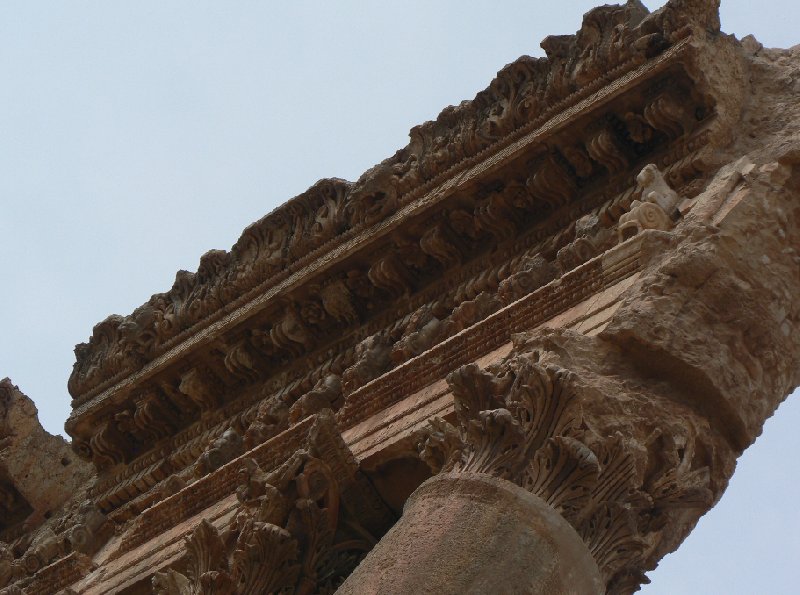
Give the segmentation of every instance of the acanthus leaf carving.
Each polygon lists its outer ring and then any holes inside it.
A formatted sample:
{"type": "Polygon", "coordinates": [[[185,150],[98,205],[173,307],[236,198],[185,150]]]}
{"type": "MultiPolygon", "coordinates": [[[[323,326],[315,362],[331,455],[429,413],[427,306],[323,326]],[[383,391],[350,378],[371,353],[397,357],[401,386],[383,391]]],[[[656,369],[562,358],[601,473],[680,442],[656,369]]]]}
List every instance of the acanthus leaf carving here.
{"type": "Polygon", "coordinates": [[[575,223],[574,227],[575,239],[558,250],[556,257],[556,263],[563,274],[574,269],[609,249],[617,243],[617,234],[612,231],[609,223],[597,216],[589,214],[579,218],[575,223]]]}
{"type": "Polygon", "coordinates": [[[396,365],[422,353],[433,345],[447,333],[446,324],[434,315],[432,308],[424,306],[408,316],[408,321],[404,326],[402,335],[392,346],[390,354],[391,359],[396,365]]]}
{"type": "Polygon", "coordinates": [[[710,488],[711,476],[708,461],[699,456],[695,446],[695,440],[692,435],[676,436],[657,431],[648,439],[648,449],[658,454],[656,471],[649,473],[645,483],[646,490],[652,497],[656,510],[661,511],[673,508],[707,510],[713,503],[713,493],[710,488]]]}
{"type": "Polygon", "coordinates": [[[334,281],[324,284],[319,290],[319,294],[323,307],[328,314],[338,322],[350,324],[358,321],[359,317],[355,306],[353,296],[343,279],[335,279],[334,281]]]}
{"type": "MultiPolygon", "coordinates": [[[[581,535],[598,564],[608,586],[626,584],[631,576],[638,577],[646,547],[643,530],[639,525],[643,511],[654,510],[654,497],[642,490],[642,480],[635,465],[633,453],[643,448],[620,435],[602,437],[585,427],[573,373],[552,364],[541,364],[543,354],[534,352],[511,356],[488,370],[482,370],[473,364],[461,367],[447,378],[453,394],[457,427],[436,418],[414,436],[421,457],[435,472],[463,472],[486,473],[515,482],[541,498],[559,512],[581,535]]],[[[653,488],[670,483],[667,475],[652,479],[653,488]]],[[[691,481],[691,473],[683,473],[691,481]]]]}
{"type": "Polygon", "coordinates": [[[404,167],[398,163],[392,163],[392,159],[388,159],[365,172],[353,185],[346,202],[346,211],[350,226],[354,228],[371,225],[381,220],[395,211],[398,203],[398,188],[404,167]]]}
{"type": "Polygon", "coordinates": [[[557,262],[562,274],[567,272],[579,266],[597,255],[601,252],[591,239],[584,237],[579,237],[569,244],[558,250],[557,257],[557,262]]]}
{"type": "MultiPolygon", "coordinates": [[[[548,57],[536,59],[525,55],[502,69],[488,87],[473,99],[443,110],[436,120],[411,129],[408,145],[364,174],[354,185],[339,179],[322,180],[269,215],[248,227],[229,252],[213,251],[202,258],[197,273],[180,271],[171,290],[157,295],[129,317],[113,316],[96,326],[89,341],[76,348],[76,363],[68,385],[74,398],[86,398],[106,382],[129,373],[162,353],[181,333],[224,307],[229,300],[283,274],[291,264],[306,257],[327,242],[365,225],[371,225],[393,214],[415,190],[477,155],[492,143],[501,142],[550,114],[553,108],[585,97],[599,83],[608,82],[608,74],[620,75],[669,47],[691,32],[718,31],[719,23],[714,3],[673,2],[651,15],[639,1],[619,7],[600,7],[587,14],[577,35],[552,36],[541,42],[548,57]]],[[[663,94],[656,96],[635,123],[631,138],[642,142],[648,134],[642,123],[669,136],[684,133],[696,118],[679,97],[663,94]]],[[[514,212],[493,197],[480,206],[481,229],[503,238],[514,233],[514,212]]],[[[602,132],[589,142],[591,156],[613,171],[621,159],[607,134],[602,132]]],[[[564,150],[560,151],[580,178],[592,175],[594,168],[582,150],[564,150]]],[[[569,189],[559,188],[557,176],[543,185],[550,201],[563,201],[569,189]]]]}
{"type": "Polygon", "coordinates": [[[525,434],[524,446],[526,459],[542,447],[550,437],[571,435],[579,424],[579,414],[576,410],[576,400],[572,385],[572,376],[570,372],[553,366],[543,366],[526,358],[519,358],[513,368],[514,378],[505,400],[506,405],[520,423],[525,434]]]}
{"type": "Polygon", "coordinates": [[[464,441],[469,447],[458,471],[491,474],[504,479],[510,479],[516,476],[524,462],[521,445],[524,441],[524,434],[519,423],[506,408],[480,411],[471,419],[464,429],[464,441]]]}
{"type": "Polygon", "coordinates": [[[198,367],[194,367],[183,373],[178,386],[178,392],[188,398],[192,404],[202,411],[208,410],[214,408],[221,400],[220,387],[218,381],[207,371],[198,367]]]}
{"type": "Polygon", "coordinates": [[[281,395],[271,395],[262,401],[257,410],[255,416],[245,432],[244,445],[248,450],[276,435],[288,427],[289,407],[281,395]]]}
{"type": "Polygon", "coordinates": [[[458,369],[448,375],[447,382],[453,392],[456,416],[463,429],[472,421],[476,419],[481,411],[496,409],[500,402],[496,399],[503,391],[508,382],[508,378],[499,378],[473,364],[469,364],[458,369]]]}
{"type": "Polygon", "coordinates": [[[241,527],[236,549],[233,554],[232,568],[233,582],[235,589],[231,592],[244,594],[253,593],[275,593],[292,587],[296,582],[301,566],[297,563],[298,551],[297,542],[287,530],[269,523],[260,523],[248,518],[241,527]]]}
{"type": "Polygon", "coordinates": [[[522,485],[529,491],[538,495],[559,512],[573,524],[577,523],[590,504],[590,500],[600,472],[600,465],[593,451],[577,439],[564,436],[558,436],[547,440],[542,448],[536,451],[527,469],[522,485]]]}
{"type": "Polygon", "coordinates": [[[648,499],[638,491],[633,479],[637,476],[635,466],[631,452],[639,446],[631,443],[619,433],[602,441],[595,449],[601,469],[597,482],[593,490],[593,499],[598,502],[632,502],[641,503],[641,498],[648,499]]]}
{"type": "Polygon", "coordinates": [[[545,285],[557,277],[556,267],[549,261],[539,254],[533,256],[526,257],[521,260],[518,269],[500,283],[498,289],[498,296],[503,303],[507,305],[545,285]]]}
{"type": "Polygon", "coordinates": [[[375,378],[389,368],[391,364],[390,356],[392,343],[390,337],[385,333],[378,333],[367,338],[360,342],[356,348],[356,362],[344,371],[341,378],[343,393],[348,394],[375,378]]]}
{"type": "MultiPolygon", "coordinates": [[[[159,439],[172,434],[179,425],[179,414],[155,388],[144,392],[134,399],[134,411],[131,417],[125,419],[126,430],[130,433],[141,443],[159,439]]],[[[120,418],[120,413],[116,417],[121,430],[123,422],[120,418]]]]}
{"type": "Polygon", "coordinates": [[[623,119],[628,135],[633,142],[640,144],[645,144],[651,141],[653,137],[654,130],[648,123],[644,117],[638,114],[632,112],[628,112],[623,115],[623,119]]]}
{"type": "Polygon", "coordinates": [[[518,218],[511,201],[501,190],[491,191],[485,198],[477,202],[474,213],[476,224],[478,228],[497,237],[501,240],[512,236],[516,233],[518,218]]]}
{"type": "MultiPolygon", "coordinates": [[[[234,377],[247,382],[251,382],[259,378],[259,374],[257,360],[251,343],[246,336],[235,341],[228,342],[224,341],[220,341],[220,347],[224,354],[223,361],[226,370],[231,373],[234,377]]],[[[270,337],[274,339],[271,332],[270,337]]]]}
{"type": "Polygon", "coordinates": [[[304,418],[319,412],[325,409],[338,410],[342,403],[342,389],[341,378],[337,375],[333,374],[329,374],[318,381],[310,391],[304,394],[290,407],[288,419],[290,423],[296,423],[304,418]]]}
{"type": "Polygon", "coordinates": [[[89,442],[89,446],[91,450],[92,461],[98,469],[121,463],[126,462],[131,454],[130,449],[130,443],[118,428],[116,420],[112,419],[108,419],[101,423],[99,427],[92,436],[89,442]]]}
{"type": "Polygon", "coordinates": [[[593,163],[584,147],[577,145],[568,145],[561,148],[561,152],[578,177],[581,178],[589,178],[595,170],[593,163]]]}
{"type": "Polygon", "coordinates": [[[333,592],[376,541],[341,504],[341,482],[350,482],[352,478],[337,476],[321,456],[331,448],[319,441],[320,421],[312,427],[308,446],[295,452],[270,472],[263,471],[254,459],[244,459],[238,474],[237,498],[240,504],[234,518],[219,530],[207,520],[201,521],[186,539],[185,571],[170,569],[156,573],[152,580],[155,591],[165,595],[204,595],[209,594],[242,595],[256,593],[299,593],[333,592]],[[343,514],[347,522],[340,522],[343,514]]]}
{"type": "Polygon", "coordinates": [[[685,103],[667,93],[661,93],[645,106],[643,114],[644,120],[653,128],[662,132],[672,139],[677,138],[683,134],[691,128],[691,116],[684,107],[685,103]]]}
{"type": "Polygon", "coordinates": [[[311,349],[313,345],[313,341],[312,334],[304,322],[294,305],[289,305],[284,310],[283,314],[270,330],[269,335],[272,342],[277,348],[288,352],[295,356],[297,356],[311,349]]]}
{"type": "Polygon", "coordinates": [[[225,544],[217,529],[207,520],[203,519],[191,536],[186,539],[186,543],[188,563],[188,570],[187,575],[190,581],[203,584],[207,573],[217,573],[224,568],[225,560],[225,544]]]}
{"type": "Polygon", "coordinates": [[[219,468],[239,455],[243,452],[243,441],[241,436],[233,428],[228,428],[217,438],[211,441],[208,446],[200,456],[194,466],[194,473],[196,477],[201,477],[219,468]]]}
{"type": "Polygon", "coordinates": [[[463,238],[470,240],[476,240],[481,236],[481,231],[473,213],[468,212],[462,208],[452,210],[448,213],[449,225],[454,232],[463,238]]]}
{"type": "Polygon", "coordinates": [[[578,526],[577,530],[584,540],[598,565],[607,583],[611,582],[620,572],[624,574],[629,572],[626,567],[635,566],[645,549],[645,544],[639,533],[635,511],[624,504],[616,502],[604,502],[596,507],[587,521],[578,526]]]}
{"type": "Polygon", "coordinates": [[[463,464],[466,446],[458,429],[448,422],[439,417],[433,417],[428,420],[426,427],[417,432],[414,440],[421,460],[429,466],[434,473],[453,471],[456,467],[460,469],[463,464]]]}
{"type": "Polygon", "coordinates": [[[321,245],[342,232],[346,228],[345,205],[347,193],[350,189],[350,184],[343,180],[336,179],[332,180],[323,180],[317,185],[320,204],[314,214],[311,229],[311,236],[315,245],[321,245]]]}
{"type": "Polygon", "coordinates": [[[501,303],[492,291],[482,291],[473,299],[461,302],[452,312],[447,321],[447,331],[449,335],[455,334],[485,318],[496,311],[501,307],[501,303]]]}

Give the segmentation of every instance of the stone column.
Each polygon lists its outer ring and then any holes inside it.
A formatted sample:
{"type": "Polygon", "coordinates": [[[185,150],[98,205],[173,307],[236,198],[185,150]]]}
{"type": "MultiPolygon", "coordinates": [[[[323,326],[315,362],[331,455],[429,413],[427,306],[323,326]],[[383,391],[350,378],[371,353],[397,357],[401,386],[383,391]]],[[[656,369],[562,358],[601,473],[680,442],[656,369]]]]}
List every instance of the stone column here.
{"type": "Polygon", "coordinates": [[[604,593],[604,585],[597,566],[584,542],[569,523],[543,500],[509,481],[478,473],[442,473],[426,481],[407,500],[402,517],[359,566],[337,592],[342,594],[391,593],[397,595],[429,593],[440,595],[476,593],[586,594],[604,593]]]}
{"type": "Polygon", "coordinates": [[[598,448],[599,456],[578,438],[580,421],[579,406],[569,371],[538,363],[539,356],[526,354],[508,359],[487,371],[468,364],[447,377],[454,397],[456,426],[436,417],[415,437],[420,456],[438,474],[424,483],[407,500],[402,517],[340,588],[339,593],[447,594],[478,593],[582,594],[605,593],[610,581],[628,574],[617,553],[630,547],[630,510],[625,508],[625,497],[629,490],[625,454],[621,448],[598,448]]]}
{"type": "Polygon", "coordinates": [[[547,331],[515,336],[511,355],[482,369],[472,363],[451,373],[447,379],[454,398],[454,423],[434,417],[414,438],[420,457],[438,474],[421,485],[407,501],[401,519],[375,547],[337,592],[346,594],[489,593],[602,593],[626,595],[636,591],[650,568],[684,536],[719,493],[734,455],[703,418],[664,392],[664,383],[628,365],[625,354],[603,345],[598,338],[547,331]],[[620,374],[607,375],[604,367],[620,374]]]}

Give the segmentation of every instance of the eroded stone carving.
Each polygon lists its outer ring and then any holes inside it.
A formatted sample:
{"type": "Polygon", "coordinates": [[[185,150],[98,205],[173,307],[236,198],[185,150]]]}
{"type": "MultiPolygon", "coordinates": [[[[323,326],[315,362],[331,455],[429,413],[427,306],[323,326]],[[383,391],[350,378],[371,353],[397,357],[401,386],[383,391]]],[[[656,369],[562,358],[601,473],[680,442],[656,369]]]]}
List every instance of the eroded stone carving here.
{"type": "Polygon", "coordinates": [[[367,338],[358,345],[356,352],[357,361],[354,365],[343,372],[342,379],[342,387],[345,392],[349,392],[371,380],[388,368],[390,364],[391,342],[389,337],[384,334],[379,334],[367,338]]]}
{"type": "Polygon", "coordinates": [[[205,518],[186,539],[186,572],[168,570],[154,574],[153,587],[156,593],[167,595],[183,595],[201,593],[332,593],[377,540],[341,505],[342,496],[340,485],[344,478],[336,478],[321,454],[302,450],[292,455],[276,469],[268,473],[263,471],[254,459],[244,459],[238,474],[237,497],[241,506],[230,526],[221,531],[205,518]]]}
{"type": "MultiPolygon", "coordinates": [[[[495,80],[473,100],[443,111],[436,120],[411,129],[411,144],[366,173],[353,185],[338,179],[323,180],[249,228],[229,252],[213,251],[204,256],[196,273],[180,272],[171,291],[157,295],[130,317],[112,316],[95,328],[89,342],[76,348],[77,363],[68,387],[76,398],[110,378],[128,372],[169,343],[176,335],[219,309],[229,296],[243,293],[258,283],[279,273],[287,262],[308,253],[347,230],[374,223],[392,214],[407,193],[540,117],[560,101],[593,86],[616,68],[628,68],[658,53],[694,30],[719,30],[715,2],[702,2],[696,7],[690,3],[674,1],[652,15],[638,0],[622,6],[603,6],[588,12],[577,35],[549,37],[542,43],[547,59],[524,57],[502,69],[495,80]]],[[[686,129],[687,114],[680,110],[683,104],[663,94],[652,101],[643,118],[653,127],[674,136],[686,129]]],[[[532,178],[534,191],[556,205],[570,196],[569,178],[558,176],[556,167],[545,167],[532,178]]],[[[589,154],[613,170],[625,163],[608,132],[601,132],[588,143],[589,154]]],[[[511,229],[496,216],[506,208],[494,198],[483,207],[486,228],[503,237],[511,229]]],[[[577,150],[566,155],[581,176],[587,175],[591,168],[577,150]]],[[[456,254],[452,249],[434,248],[440,257],[450,261],[456,254]]]]}
{"type": "MultiPolygon", "coordinates": [[[[432,469],[460,477],[476,472],[544,504],[592,553],[609,593],[629,593],[722,493],[737,454],[748,444],[792,380],[794,267],[794,209],[796,155],[750,159],[713,178],[725,155],[738,151],[772,152],[759,137],[767,126],[752,114],[740,117],[750,81],[781,70],[766,51],[717,34],[716,2],[674,0],[652,15],[636,0],[590,11],[577,34],[545,39],[546,59],[522,58],[502,70],[486,91],[412,130],[410,144],[354,183],[327,179],[245,230],[232,250],[205,253],[196,273],[178,272],[173,287],[125,317],[109,316],[77,350],[70,385],[75,413],[67,423],[75,451],[95,463],[96,476],[64,513],[35,505],[17,479],[0,473],[0,540],[0,582],[15,592],[103,591],[150,583],[149,569],[164,563],[163,536],[205,516],[191,536],[182,561],[155,579],[164,592],[331,591],[389,524],[355,530],[382,507],[369,482],[396,514],[430,472],[409,450],[413,431],[438,411],[454,424],[433,416],[420,450],[432,469]],[[315,415],[329,419],[332,412],[367,475],[353,477],[300,439],[315,415]],[[765,281],[742,266],[756,249],[782,272],[765,281]],[[734,131],[753,135],[750,148],[724,146],[734,131]],[[770,221],[771,245],[749,221],[770,221]],[[696,292],[707,291],[701,305],[685,300],[696,292]],[[232,505],[237,468],[239,505],[232,505]],[[126,567],[135,548],[142,561],[126,567]],[[687,386],[673,383],[676,368],[687,386]],[[94,506],[78,512],[87,496],[94,506]],[[91,555],[103,566],[93,572],[91,555]]],[[[781,95],[774,108],[794,114],[791,101],[781,95]]],[[[8,439],[0,432],[0,459],[8,439]]]]}
{"type": "Polygon", "coordinates": [[[330,409],[334,411],[339,409],[343,403],[341,378],[335,374],[329,374],[316,383],[312,390],[300,397],[292,406],[289,411],[289,423],[295,423],[306,417],[320,412],[326,409],[330,409]]]}
{"type": "Polygon", "coordinates": [[[554,279],[557,274],[555,267],[539,254],[524,260],[519,270],[501,282],[497,292],[503,303],[507,304],[534,291],[554,279]]]}
{"type": "Polygon", "coordinates": [[[674,225],[674,221],[678,216],[676,208],[681,199],[675,191],[671,189],[655,165],[651,164],[643,169],[637,177],[638,189],[641,193],[641,200],[634,200],[631,204],[630,211],[620,217],[618,229],[619,238],[622,242],[643,230],[650,229],[669,231],[674,225]]]}
{"type": "Polygon", "coordinates": [[[631,580],[637,585],[644,580],[643,555],[648,547],[648,530],[641,517],[668,504],[673,489],[684,506],[705,509],[711,502],[708,468],[689,470],[694,453],[681,448],[664,449],[671,458],[678,451],[682,457],[662,461],[661,476],[644,482],[636,467],[646,447],[620,434],[602,436],[587,427],[573,374],[557,366],[539,363],[541,354],[534,352],[512,356],[488,371],[473,365],[462,367],[447,378],[455,400],[456,427],[436,417],[419,437],[419,455],[437,472],[485,473],[514,482],[541,498],[568,520],[583,538],[599,567],[610,592],[624,592],[631,580]]]}
{"type": "Polygon", "coordinates": [[[195,476],[201,477],[219,468],[243,452],[243,441],[241,436],[234,429],[229,428],[218,438],[212,441],[208,447],[199,458],[194,467],[195,476]]]}

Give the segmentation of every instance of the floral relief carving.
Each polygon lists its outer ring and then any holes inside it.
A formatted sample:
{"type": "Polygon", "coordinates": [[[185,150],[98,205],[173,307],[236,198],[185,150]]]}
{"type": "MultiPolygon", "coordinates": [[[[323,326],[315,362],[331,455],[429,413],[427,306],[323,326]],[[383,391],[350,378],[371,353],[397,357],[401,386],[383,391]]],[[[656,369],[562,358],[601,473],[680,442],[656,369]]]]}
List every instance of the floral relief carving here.
{"type": "Polygon", "coordinates": [[[240,507],[230,526],[219,529],[205,518],[186,539],[185,570],[168,569],[155,574],[152,579],[154,591],[160,595],[190,595],[276,593],[332,593],[377,540],[342,507],[339,481],[327,463],[307,450],[299,450],[272,472],[264,472],[254,459],[244,459],[238,475],[239,484],[236,492],[240,507]]]}
{"type": "MultiPolygon", "coordinates": [[[[611,593],[626,592],[624,585],[645,581],[642,571],[649,530],[641,521],[673,501],[682,503],[692,509],[710,506],[709,476],[707,467],[691,469],[695,457],[690,443],[664,448],[665,458],[658,474],[646,480],[637,469],[633,455],[649,449],[619,434],[601,437],[585,425],[574,373],[554,365],[540,363],[540,354],[535,352],[511,356],[486,370],[472,364],[460,368],[448,376],[447,381],[453,394],[455,410],[455,425],[435,416],[417,436],[419,455],[435,472],[485,473],[514,482],[544,500],[564,517],[584,540],[598,565],[611,593]]],[[[667,440],[658,433],[651,440],[667,440]]]]}
{"type": "MultiPolygon", "coordinates": [[[[69,382],[69,390],[76,399],[153,358],[186,330],[222,309],[229,301],[276,275],[342,234],[374,224],[395,213],[413,191],[487,148],[548,115],[559,103],[603,83],[616,68],[630,68],[658,54],[693,30],[718,29],[718,19],[714,11],[673,2],[651,15],[639,1],[631,1],[622,6],[603,6],[588,12],[577,35],[550,36],[541,43],[548,57],[536,59],[525,56],[502,69],[495,80],[472,100],[444,110],[436,120],[411,129],[409,145],[367,172],[354,184],[338,179],[323,180],[273,213],[247,228],[230,252],[211,251],[202,258],[196,273],[180,271],[170,292],[158,294],[128,317],[111,316],[95,327],[89,341],[76,347],[76,363],[69,382]]],[[[571,143],[562,149],[565,163],[550,162],[530,176],[530,192],[551,205],[564,204],[576,192],[572,177],[562,174],[567,162],[580,179],[590,176],[596,169],[593,160],[612,172],[628,163],[615,132],[602,128],[584,144],[571,143]]],[[[685,108],[687,102],[672,93],[655,94],[641,114],[621,114],[638,142],[649,142],[649,128],[673,139],[693,127],[693,114],[685,108]]],[[[515,232],[515,207],[499,196],[489,196],[477,210],[482,228],[502,238],[515,232]]],[[[423,248],[443,263],[459,262],[459,243],[445,229],[437,229],[423,239],[423,248]]],[[[402,294],[408,281],[396,264],[386,263],[370,275],[380,284],[402,294]]]]}

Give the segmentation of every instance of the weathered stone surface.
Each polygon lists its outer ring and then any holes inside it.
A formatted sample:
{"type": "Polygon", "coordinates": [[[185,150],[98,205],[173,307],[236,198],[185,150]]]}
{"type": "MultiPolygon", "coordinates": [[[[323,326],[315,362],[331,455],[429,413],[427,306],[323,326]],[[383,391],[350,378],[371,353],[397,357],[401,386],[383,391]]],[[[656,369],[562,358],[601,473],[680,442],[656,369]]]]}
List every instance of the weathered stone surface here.
{"type": "Polygon", "coordinates": [[[84,553],[93,553],[97,548],[97,540],[108,537],[106,521],[90,503],[80,504],[93,473],[91,466],[80,460],[62,437],[49,435],[40,425],[34,403],[6,378],[0,382],[0,592],[53,593],[71,583],[88,568],[89,563],[84,553]]]}
{"type": "Polygon", "coordinates": [[[324,180],[247,229],[232,250],[206,253],[196,273],[178,272],[174,287],[126,317],[112,316],[96,326],[88,344],[79,344],[70,383],[72,451],[93,465],[62,458],[66,443],[41,432],[31,403],[6,381],[0,384],[0,509],[4,510],[0,549],[0,588],[6,593],[166,593],[333,592],[344,582],[341,592],[634,592],[665,554],[675,549],[725,490],[739,456],[800,378],[800,105],[796,99],[800,50],[765,50],[752,38],[739,41],[720,33],[716,0],[672,0],[653,14],[635,0],[589,11],[577,35],[545,38],[546,59],[521,58],[503,69],[485,92],[412,130],[410,144],[356,181],[324,180]]]}
{"type": "Polygon", "coordinates": [[[91,474],[90,468],[73,453],[64,439],[47,433],[40,425],[34,403],[7,378],[0,381],[0,475],[3,493],[2,498],[3,521],[0,527],[0,540],[5,534],[14,535],[19,527],[18,523],[25,523],[28,529],[33,529],[47,519],[87,481],[91,474]],[[15,510],[27,512],[21,518],[15,510]]]}
{"type": "Polygon", "coordinates": [[[343,595],[369,593],[418,594],[545,593],[554,595],[576,593],[587,594],[604,593],[605,589],[595,562],[580,537],[558,513],[537,497],[509,482],[478,474],[443,474],[428,480],[408,498],[402,517],[337,592],[343,595]]]}

